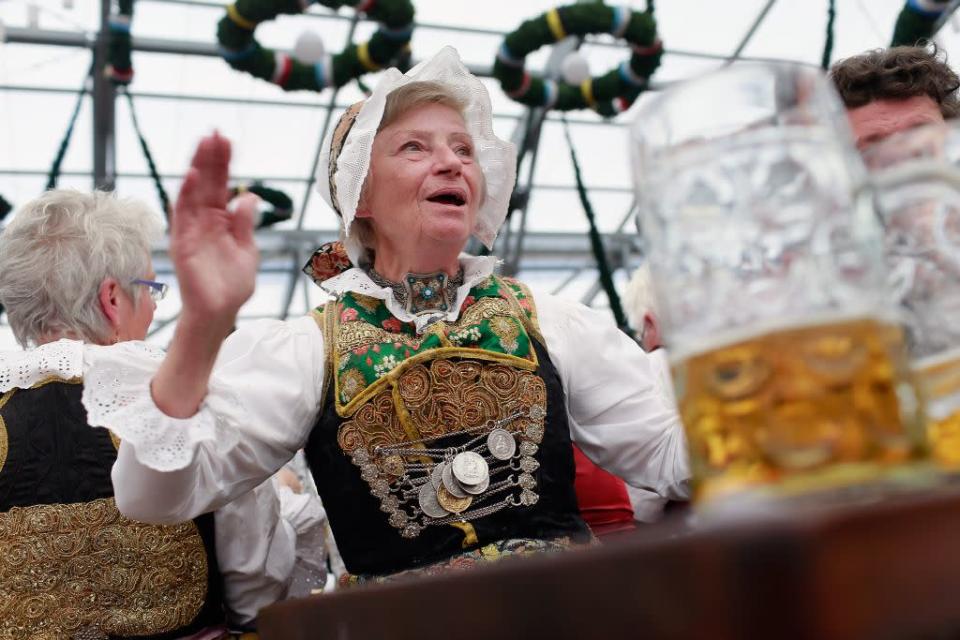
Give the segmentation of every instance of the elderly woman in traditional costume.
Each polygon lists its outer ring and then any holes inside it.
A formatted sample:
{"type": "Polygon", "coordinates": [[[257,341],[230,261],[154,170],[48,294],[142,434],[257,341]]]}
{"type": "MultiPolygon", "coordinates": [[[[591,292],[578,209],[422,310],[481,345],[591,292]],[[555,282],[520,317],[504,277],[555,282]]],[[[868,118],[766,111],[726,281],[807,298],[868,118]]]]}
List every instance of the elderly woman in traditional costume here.
{"type": "Polygon", "coordinates": [[[293,568],[295,536],[279,519],[279,504],[271,482],[238,495],[236,500],[215,513],[169,519],[170,526],[148,525],[123,518],[115,506],[110,475],[119,442],[113,432],[91,428],[80,399],[89,385],[82,375],[86,346],[144,339],[166,285],[156,282],[150,254],[150,239],[160,231],[159,217],[138,201],[120,199],[106,193],[52,190],[22,206],[0,237],[0,296],[16,339],[28,350],[0,353],[0,544],[9,562],[0,563],[0,637],[110,637],[219,638],[226,633],[225,607],[231,614],[230,624],[241,626],[252,621],[261,607],[283,597],[293,568]]]}
{"type": "Polygon", "coordinates": [[[533,295],[523,284],[495,275],[496,258],[462,254],[471,234],[490,248],[504,219],[515,176],[515,148],[493,135],[490,100],[484,86],[463,67],[453,49],[447,48],[404,75],[390,69],[370,97],[344,114],[327,145],[320,190],[341,219],[346,255],[325,247],[306,269],[335,299],[305,318],[248,324],[226,339],[238,309],[253,291],[257,260],[249,216],[226,210],[229,143],[216,135],[201,142],[177,203],[171,247],[183,297],[183,312],[166,355],[135,344],[96,352],[85,402],[96,424],[125,426],[114,476],[121,511],[141,519],[170,522],[211,510],[258,483],[304,446],[347,570],[359,580],[521,552],[562,548],[591,539],[577,509],[571,439],[593,460],[633,484],[674,498],[684,498],[688,472],[683,435],[676,411],[663,394],[644,352],[602,313],[550,296],[533,295]]]}

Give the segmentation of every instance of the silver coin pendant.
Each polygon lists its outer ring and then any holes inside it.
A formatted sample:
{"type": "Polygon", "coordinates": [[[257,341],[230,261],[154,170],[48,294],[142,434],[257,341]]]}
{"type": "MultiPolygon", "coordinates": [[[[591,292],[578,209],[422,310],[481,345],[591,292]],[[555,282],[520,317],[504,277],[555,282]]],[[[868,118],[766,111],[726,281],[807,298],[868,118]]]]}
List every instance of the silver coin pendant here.
{"type": "Polygon", "coordinates": [[[490,480],[489,476],[480,483],[475,485],[462,485],[463,490],[469,494],[474,495],[479,495],[486,491],[490,484],[490,480]]]}
{"type": "Polygon", "coordinates": [[[440,462],[432,469],[430,480],[434,490],[438,490],[443,483],[443,474],[446,467],[448,466],[446,462],[440,462]]]}
{"type": "Polygon", "coordinates": [[[460,484],[453,475],[453,469],[451,464],[446,464],[442,472],[442,486],[452,495],[457,498],[464,498],[468,496],[460,484]]]}
{"type": "Polygon", "coordinates": [[[489,433],[487,439],[487,447],[493,457],[499,460],[504,461],[508,460],[515,454],[517,446],[516,442],[512,434],[507,430],[500,428],[496,428],[489,433]]]}
{"type": "Polygon", "coordinates": [[[471,451],[458,453],[454,458],[451,464],[454,477],[461,483],[465,485],[474,485],[478,484],[489,477],[489,469],[486,460],[480,455],[471,451]]]}
{"type": "Polygon", "coordinates": [[[432,518],[442,518],[450,513],[439,504],[437,496],[437,491],[432,485],[432,483],[425,483],[420,489],[418,497],[419,505],[424,514],[432,518]]]}

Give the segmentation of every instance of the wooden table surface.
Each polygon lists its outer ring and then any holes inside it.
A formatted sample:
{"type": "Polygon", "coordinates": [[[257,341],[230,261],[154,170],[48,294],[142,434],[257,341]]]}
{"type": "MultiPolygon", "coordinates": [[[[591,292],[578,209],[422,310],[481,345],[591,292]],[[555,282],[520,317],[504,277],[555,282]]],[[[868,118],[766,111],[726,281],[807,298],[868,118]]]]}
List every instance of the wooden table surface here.
{"type": "Polygon", "coordinates": [[[758,507],[718,516],[698,516],[693,527],[669,521],[588,550],[508,561],[466,572],[402,583],[370,586],[276,604],[261,613],[260,632],[264,640],[446,639],[465,640],[517,640],[582,638],[839,639],[960,638],[960,487],[879,496],[870,492],[827,501],[807,499],[803,505],[758,507]]]}

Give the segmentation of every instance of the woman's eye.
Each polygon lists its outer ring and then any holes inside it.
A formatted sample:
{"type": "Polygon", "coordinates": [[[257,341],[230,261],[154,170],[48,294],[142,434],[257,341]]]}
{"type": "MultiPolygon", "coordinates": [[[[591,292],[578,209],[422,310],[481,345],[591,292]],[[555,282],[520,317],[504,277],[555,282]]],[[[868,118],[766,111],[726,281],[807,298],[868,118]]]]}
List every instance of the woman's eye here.
{"type": "Polygon", "coordinates": [[[462,156],[467,157],[473,157],[473,149],[468,146],[461,146],[456,149],[456,153],[462,156]]]}
{"type": "Polygon", "coordinates": [[[405,150],[409,150],[418,151],[423,149],[423,146],[418,142],[414,141],[410,141],[403,144],[402,149],[405,150]]]}

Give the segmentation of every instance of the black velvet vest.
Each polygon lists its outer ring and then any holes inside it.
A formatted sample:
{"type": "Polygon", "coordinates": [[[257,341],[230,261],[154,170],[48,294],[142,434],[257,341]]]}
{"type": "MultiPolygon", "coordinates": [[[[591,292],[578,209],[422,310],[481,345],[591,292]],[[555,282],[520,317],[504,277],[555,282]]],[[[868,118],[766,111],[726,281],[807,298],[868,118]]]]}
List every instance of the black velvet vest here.
{"type": "MultiPolygon", "coordinates": [[[[426,527],[416,538],[405,538],[391,525],[357,467],[338,444],[338,430],[344,419],[337,414],[332,397],[332,387],[327,391],[323,410],[304,449],[346,567],[351,573],[363,575],[385,575],[441,561],[461,552],[500,540],[521,538],[542,539],[566,536],[577,542],[590,540],[590,532],[579,514],[574,487],[575,470],[562,383],[545,349],[537,340],[532,340],[540,365],[534,373],[545,382],[547,403],[544,434],[536,458],[540,465],[533,475],[537,480],[539,499],[535,505],[508,508],[472,521],[477,540],[472,544],[465,544],[465,532],[451,525],[426,527]]],[[[454,446],[470,437],[459,434],[450,437],[442,446],[454,446]]]]}
{"type": "Polygon", "coordinates": [[[27,585],[5,593],[8,602],[0,603],[0,636],[9,629],[22,630],[30,636],[48,633],[53,637],[89,628],[114,638],[161,639],[181,637],[224,622],[222,580],[216,560],[213,515],[208,513],[187,524],[160,527],[126,520],[118,513],[112,499],[111,469],[116,457],[116,443],[108,430],[89,427],[81,401],[82,383],[54,380],[29,389],[14,389],[0,398],[0,547],[28,547],[32,550],[19,565],[0,566],[6,585],[27,585]],[[58,604],[35,622],[23,617],[23,606],[18,600],[40,595],[58,604]],[[23,582],[25,576],[44,573],[44,586],[23,582]],[[184,595],[190,590],[192,601],[184,606],[184,595]],[[182,578],[190,572],[193,583],[182,578]]]}

